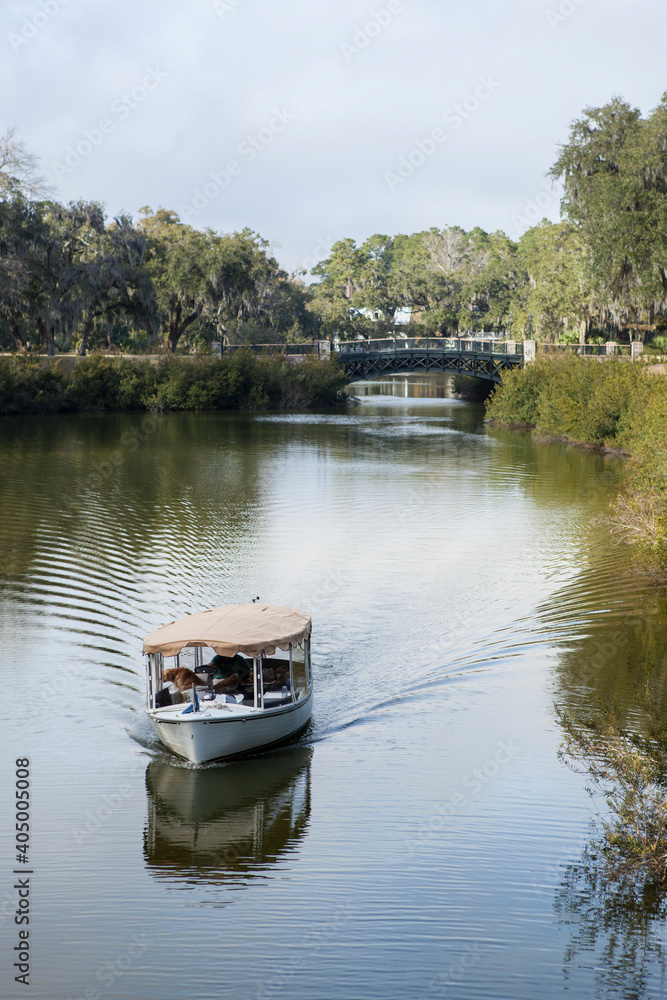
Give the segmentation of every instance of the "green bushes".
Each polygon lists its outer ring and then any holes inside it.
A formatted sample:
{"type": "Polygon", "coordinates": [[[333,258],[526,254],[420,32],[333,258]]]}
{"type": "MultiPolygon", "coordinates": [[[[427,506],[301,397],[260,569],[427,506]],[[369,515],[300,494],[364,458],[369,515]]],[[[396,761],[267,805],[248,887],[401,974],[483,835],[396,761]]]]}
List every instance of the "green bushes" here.
{"type": "Polygon", "coordinates": [[[509,372],[503,376],[503,383],[487,404],[487,418],[491,423],[527,426],[545,435],[563,437],[582,443],[624,447],[633,413],[639,400],[655,389],[655,380],[639,366],[620,359],[600,361],[569,355],[561,358],[538,360],[522,369],[509,372]]]}
{"type": "Polygon", "coordinates": [[[606,521],[613,534],[625,541],[636,544],[639,552],[653,569],[667,571],[667,380],[664,376],[648,374],[642,366],[617,359],[600,362],[570,356],[565,358],[541,360],[504,376],[503,384],[487,403],[487,419],[493,424],[526,426],[546,435],[564,437],[574,442],[620,448],[630,454],[623,490],[615,500],[606,521]]]}
{"type": "Polygon", "coordinates": [[[0,413],[52,413],[67,409],[64,402],[65,390],[65,375],[57,368],[42,368],[36,359],[26,358],[2,358],[0,362],[0,413]]]}
{"type": "Polygon", "coordinates": [[[539,401],[548,372],[543,362],[527,365],[525,368],[504,372],[502,385],[497,388],[486,404],[486,415],[489,422],[507,426],[533,428],[537,426],[539,401]]]}
{"type": "Polygon", "coordinates": [[[614,534],[626,541],[637,543],[641,552],[652,567],[667,571],[667,379],[663,376],[648,376],[643,380],[633,398],[633,405],[626,414],[618,438],[631,455],[628,465],[625,488],[615,501],[608,522],[614,534]]]}
{"type": "Polygon", "coordinates": [[[240,350],[220,358],[191,359],[169,356],[154,364],[146,360],[133,361],[93,356],[77,361],[69,372],[59,364],[43,367],[39,360],[28,358],[0,358],[0,414],[45,414],[63,412],[155,409],[170,410],[299,408],[336,405],[341,402],[347,379],[337,362],[308,358],[298,365],[289,365],[283,357],[258,358],[249,350],[240,350]]]}

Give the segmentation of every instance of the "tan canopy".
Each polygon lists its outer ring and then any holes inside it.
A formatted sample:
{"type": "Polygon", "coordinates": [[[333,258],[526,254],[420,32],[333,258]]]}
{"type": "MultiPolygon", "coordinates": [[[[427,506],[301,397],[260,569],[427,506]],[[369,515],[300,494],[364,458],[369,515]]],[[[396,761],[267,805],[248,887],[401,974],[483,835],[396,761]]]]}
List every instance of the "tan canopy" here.
{"type": "Polygon", "coordinates": [[[221,607],[191,615],[168,624],[148,635],[144,640],[143,648],[144,654],[160,653],[166,656],[174,656],[185,646],[211,647],[221,655],[232,656],[240,652],[252,657],[257,656],[263,651],[271,656],[277,648],[285,650],[300,643],[311,635],[311,619],[309,614],[278,606],[253,603],[221,607]]]}

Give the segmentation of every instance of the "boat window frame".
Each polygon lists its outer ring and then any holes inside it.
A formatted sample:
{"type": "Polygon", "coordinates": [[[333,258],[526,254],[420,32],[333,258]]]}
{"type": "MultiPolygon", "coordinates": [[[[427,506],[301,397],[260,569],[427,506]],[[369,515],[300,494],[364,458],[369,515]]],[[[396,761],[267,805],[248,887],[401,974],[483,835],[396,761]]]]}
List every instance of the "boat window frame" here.
{"type": "Polygon", "coordinates": [[[156,698],[158,693],[164,686],[164,656],[160,653],[151,653],[146,656],[147,683],[146,708],[155,712],[157,709],[156,698]]]}

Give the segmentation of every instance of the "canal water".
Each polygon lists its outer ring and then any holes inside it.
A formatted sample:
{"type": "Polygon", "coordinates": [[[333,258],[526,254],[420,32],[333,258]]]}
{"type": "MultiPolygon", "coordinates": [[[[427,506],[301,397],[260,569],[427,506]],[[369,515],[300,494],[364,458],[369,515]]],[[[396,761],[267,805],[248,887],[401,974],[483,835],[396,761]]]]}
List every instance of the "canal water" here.
{"type": "Polygon", "coordinates": [[[6,419],[0,424],[0,621],[3,702],[0,923],[3,997],[103,1000],[396,998],[656,997],[665,995],[662,899],[632,900],[601,884],[583,854],[596,814],[581,777],[556,757],[562,736],[555,707],[593,707],[596,697],[618,697],[633,724],[632,691],[648,659],[661,671],[667,616],[663,591],[637,571],[594,518],[603,513],[623,474],[619,460],[514,433],[485,430],[481,406],[451,399],[447,379],[423,376],[355,386],[359,401],[338,412],[88,416],[6,419]],[[311,725],[288,747],[223,765],[189,766],[159,747],[144,717],[143,635],[176,616],[256,597],[312,612],[316,703],[311,725]],[[30,759],[30,988],[15,982],[16,908],[13,796],[17,758],[30,759]]]}

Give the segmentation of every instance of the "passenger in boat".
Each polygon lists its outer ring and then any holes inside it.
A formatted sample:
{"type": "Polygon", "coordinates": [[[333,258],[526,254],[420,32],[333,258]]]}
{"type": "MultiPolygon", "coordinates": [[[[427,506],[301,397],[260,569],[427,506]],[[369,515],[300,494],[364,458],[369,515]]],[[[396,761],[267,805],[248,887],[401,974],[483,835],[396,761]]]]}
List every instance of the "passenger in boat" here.
{"type": "Polygon", "coordinates": [[[251,668],[248,660],[244,657],[237,653],[234,657],[227,657],[217,653],[206,667],[215,668],[215,673],[213,677],[213,689],[220,692],[231,692],[247,682],[251,674],[251,668]]]}
{"type": "Polygon", "coordinates": [[[264,662],[263,676],[264,680],[265,690],[280,690],[286,682],[289,672],[289,661],[286,662],[279,659],[271,658],[267,658],[264,662]]]}

